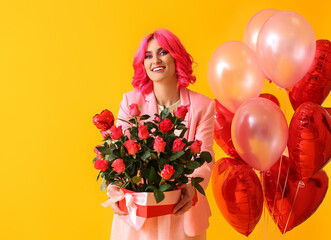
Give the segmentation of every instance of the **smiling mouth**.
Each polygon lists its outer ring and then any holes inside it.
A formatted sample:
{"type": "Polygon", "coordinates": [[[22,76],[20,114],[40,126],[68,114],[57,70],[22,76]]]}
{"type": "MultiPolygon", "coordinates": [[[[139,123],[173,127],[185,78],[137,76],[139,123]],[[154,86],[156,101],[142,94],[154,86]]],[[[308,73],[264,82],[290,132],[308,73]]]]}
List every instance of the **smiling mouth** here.
{"type": "Polygon", "coordinates": [[[166,68],[164,67],[157,67],[151,70],[154,72],[157,72],[162,70],[166,68]]]}

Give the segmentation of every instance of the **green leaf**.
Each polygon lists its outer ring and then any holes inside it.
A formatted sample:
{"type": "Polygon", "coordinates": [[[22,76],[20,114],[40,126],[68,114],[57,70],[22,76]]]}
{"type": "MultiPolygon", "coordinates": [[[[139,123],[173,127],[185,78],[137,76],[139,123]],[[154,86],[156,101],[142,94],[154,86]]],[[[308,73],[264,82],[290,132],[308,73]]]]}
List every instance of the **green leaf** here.
{"type": "Polygon", "coordinates": [[[178,177],[183,173],[184,169],[182,165],[175,165],[174,168],[175,172],[171,177],[171,179],[174,179],[178,177]]]}
{"type": "Polygon", "coordinates": [[[163,109],[160,115],[161,115],[161,120],[163,120],[167,118],[169,114],[169,110],[170,109],[167,108],[163,109]]]}
{"type": "Polygon", "coordinates": [[[126,154],[125,147],[123,144],[121,147],[120,155],[121,153],[121,158],[123,158],[126,154]]]}
{"type": "Polygon", "coordinates": [[[179,138],[183,138],[185,134],[188,129],[186,128],[182,130],[180,136],[179,134],[179,138]]]}
{"type": "Polygon", "coordinates": [[[169,184],[164,184],[160,186],[159,190],[162,192],[166,191],[172,186],[169,184]]]}
{"type": "Polygon", "coordinates": [[[187,129],[186,125],[184,124],[180,124],[178,125],[177,125],[176,129],[180,129],[179,130],[183,129],[187,129]]]}
{"type": "Polygon", "coordinates": [[[185,164],[187,168],[193,170],[201,166],[200,163],[199,163],[195,161],[190,161],[185,164]]]}
{"type": "Polygon", "coordinates": [[[156,187],[152,185],[148,185],[145,190],[146,191],[150,190],[153,191],[157,188],[156,187]]]}
{"type": "Polygon", "coordinates": [[[150,170],[148,177],[148,183],[150,184],[156,181],[157,177],[157,173],[154,167],[151,167],[150,170]]]}
{"type": "Polygon", "coordinates": [[[107,188],[106,181],[103,177],[100,187],[101,191],[106,192],[107,188]]]}
{"type": "Polygon", "coordinates": [[[204,152],[201,152],[200,157],[201,158],[208,163],[210,163],[212,161],[212,157],[210,153],[206,151],[202,151],[204,152]]]}
{"type": "Polygon", "coordinates": [[[99,178],[101,173],[103,172],[100,170],[99,169],[99,173],[98,173],[96,181],[98,181],[99,178]]]}
{"type": "Polygon", "coordinates": [[[172,161],[182,156],[183,154],[184,156],[185,151],[181,150],[183,151],[180,151],[175,154],[171,156],[170,156],[169,160],[172,161]]]}
{"type": "Polygon", "coordinates": [[[107,155],[111,153],[111,149],[110,149],[107,147],[102,146],[100,147],[96,147],[98,151],[102,153],[103,155],[107,155]]]}
{"type": "Polygon", "coordinates": [[[119,120],[123,122],[125,122],[129,124],[131,123],[129,121],[118,118],[116,119],[119,120]]]}
{"type": "Polygon", "coordinates": [[[142,160],[145,160],[151,157],[151,153],[148,149],[147,151],[145,151],[141,157],[142,160]]]}
{"type": "Polygon", "coordinates": [[[140,116],[140,120],[145,120],[149,118],[150,118],[150,116],[146,114],[147,115],[144,115],[140,116]]]}
{"type": "Polygon", "coordinates": [[[196,182],[194,183],[199,183],[203,181],[205,179],[201,177],[195,177],[191,179],[193,180],[192,181],[196,182]]]}
{"type": "Polygon", "coordinates": [[[141,177],[135,176],[132,178],[132,182],[135,184],[139,183],[141,181],[141,177]]]}
{"type": "Polygon", "coordinates": [[[157,203],[161,202],[164,198],[165,197],[164,193],[157,189],[154,189],[154,196],[157,203]]]}
{"type": "Polygon", "coordinates": [[[200,184],[196,182],[194,185],[194,186],[201,194],[205,195],[205,194],[204,190],[200,184]]]}

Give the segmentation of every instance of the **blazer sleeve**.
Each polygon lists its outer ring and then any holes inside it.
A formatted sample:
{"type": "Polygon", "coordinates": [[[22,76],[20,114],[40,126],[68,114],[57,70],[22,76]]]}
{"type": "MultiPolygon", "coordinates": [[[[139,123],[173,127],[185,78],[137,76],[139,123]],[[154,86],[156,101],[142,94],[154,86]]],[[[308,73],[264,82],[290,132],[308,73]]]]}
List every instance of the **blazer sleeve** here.
{"type": "Polygon", "coordinates": [[[195,177],[201,177],[205,180],[200,183],[204,190],[207,188],[213,169],[215,165],[215,160],[213,148],[214,139],[213,141],[214,129],[214,118],[216,110],[215,109],[215,101],[210,101],[209,105],[207,109],[200,120],[196,128],[195,139],[202,141],[201,151],[208,151],[212,157],[212,161],[209,163],[205,163],[200,167],[195,170],[190,176],[195,177]]]}
{"type": "Polygon", "coordinates": [[[121,119],[125,120],[129,120],[131,118],[129,112],[130,114],[129,108],[129,104],[128,100],[127,93],[124,93],[123,96],[123,98],[120,104],[120,109],[117,118],[117,127],[120,126],[122,126],[123,131],[124,131],[131,126],[129,124],[125,122],[120,120],[121,119]]]}

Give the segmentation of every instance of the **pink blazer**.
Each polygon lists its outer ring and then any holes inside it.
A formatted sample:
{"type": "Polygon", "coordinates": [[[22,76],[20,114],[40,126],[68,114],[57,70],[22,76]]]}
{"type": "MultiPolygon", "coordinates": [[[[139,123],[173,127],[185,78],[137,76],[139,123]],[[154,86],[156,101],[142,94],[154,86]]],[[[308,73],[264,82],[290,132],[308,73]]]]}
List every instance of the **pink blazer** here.
{"type": "MultiPolygon", "coordinates": [[[[201,184],[204,189],[206,189],[210,179],[212,171],[215,165],[214,152],[212,147],[214,142],[213,140],[215,108],[215,101],[203,95],[185,88],[181,88],[180,93],[181,105],[188,106],[188,112],[184,121],[188,129],[185,135],[189,142],[197,139],[202,141],[202,151],[209,151],[213,158],[212,162],[208,164],[206,163],[195,171],[191,176],[199,176],[204,178],[204,180],[201,184]]],[[[198,194],[198,203],[184,214],[184,227],[185,233],[189,236],[195,236],[204,232],[209,227],[209,221],[208,219],[211,215],[210,208],[206,197],[199,193],[198,194]]],[[[118,114],[118,118],[125,119],[129,119],[129,105],[135,103],[141,107],[141,114],[149,114],[152,118],[156,112],[157,114],[157,104],[154,93],[152,92],[146,95],[137,90],[132,91],[124,94],[123,99],[120,105],[120,109],[118,114]]],[[[118,120],[116,125],[122,125],[123,129],[125,129],[129,126],[123,122],[118,120]]]]}

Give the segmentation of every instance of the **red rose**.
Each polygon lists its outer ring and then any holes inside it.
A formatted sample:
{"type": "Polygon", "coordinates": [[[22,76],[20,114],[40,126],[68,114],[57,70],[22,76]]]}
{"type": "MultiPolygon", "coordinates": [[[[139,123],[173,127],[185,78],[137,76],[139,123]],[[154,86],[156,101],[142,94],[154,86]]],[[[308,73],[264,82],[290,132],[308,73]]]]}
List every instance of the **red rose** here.
{"type": "Polygon", "coordinates": [[[179,106],[175,112],[175,116],[181,120],[184,120],[185,117],[188,111],[188,110],[187,106],[181,106],[183,105],[179,106]]]}
{"type": "Polygon", "coordinates": [[[130,139],[131,140],[126,140],[128,141],[124,142],[124,146],[125,146],[127,150],[130,155],[135,155],[140,149],[140,145],[135,142],[134,140],[130,139]]]}
{"type": "Polygon", "coordinates": [[[94,162],[94,167],[99,170],[104,171],[102,172],[106,171],[109,165],[109,162],[107,160],[103,160],[99,159],[94,162]]]}
{"type": "Polygon", "coordinates": [[[168,119],[164,119],[161,123],[160,121],[160,129],[163,133],[168,132],[173,128],[173,126],[170,119],[166,118],[168,119]]]}
{"type": "Polygon", "coordinates": [[[173,146],[172,148],[173,152],[178,152],[182,150],[185,146],[185,142],[184,144],[180,138],[178,138],[173,142],[173,146]]]}
{"type": "Polygon", "coordinates": [[[193,153],[197,153],[196,154],[201,152],[201,148],[202,142],[199,140],[195,140],[195,141],[191,146],[190,148],[193,153]]]}
{"type": "Polygon", "coordinates": [[[111,138],[115,140],[117,140],[123,136],[122,126],[116,127],[115,125],[113,126],[112,126],[110,130],[111,132],[111,138]]]}
{"type": "Polygon", "coordinates": [[[137,104],[132,104],[129,106],[130,110],[130,115],[133,116],[138,116],[140,115],[140,111],[137,104]]]}
{"type": "Polygon", "coordinates": [[[140,125],[139,128],[138,137],[141,139],[146,139],[150,136],[149,135],[148,129],[146,125],[140,125]]]}
{"type": "Polygon", "coordinates": [[[111,167],[112,166],[114,171],[118,173],[122,173],[125,169],[125,165],[123,161],[123,159],[117,159],[112,163],[111,167]]]}
{"type": "Polygon", "coordinates": [[[100,158],[102,157],[101,151],[100,153],[96,147],[100,147],[103,145],[97,145],[94,149],[94,151],[99,159],[100,158]]]}
{"type": "Polygon", "coordinates": [[[155,140],[153,148],[159,153],[164,152],[165,150],[166,143],[162,138],[158,137],[156,137],[155,140]]]}
{"type": "Polygon", "coordinates": [[[170,179],[171,177],[175,172],[174,168],[172,168],[174,167],[168,164],[165,164],[163,170],[161,172],[161,177],[166,180],[170,179]]]}
{"type": "Polygon", "coordinates": [[[105,131],[109,129],[113,126],[114,122],[114,117],[112,113],[109,110],[105,109],[100,114],[96,114],[93,118],[93,122],[97,128],[103,130],[101,131],[105,131]]]}

